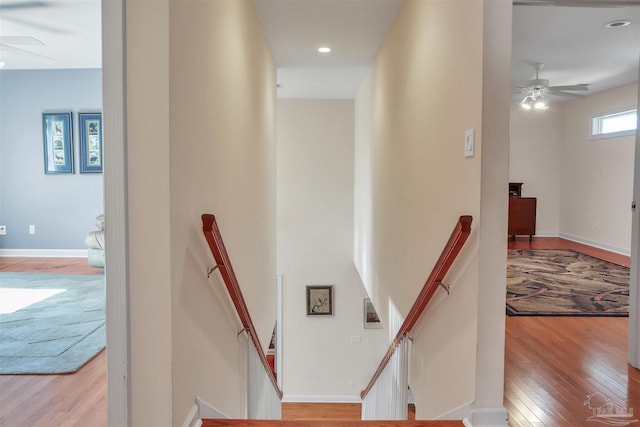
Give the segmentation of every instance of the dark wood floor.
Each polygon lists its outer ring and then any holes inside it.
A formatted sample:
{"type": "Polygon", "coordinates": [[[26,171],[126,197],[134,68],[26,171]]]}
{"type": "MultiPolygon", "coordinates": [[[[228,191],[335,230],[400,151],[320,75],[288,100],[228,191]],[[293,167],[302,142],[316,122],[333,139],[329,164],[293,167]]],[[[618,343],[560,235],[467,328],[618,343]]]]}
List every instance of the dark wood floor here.
{"type": "MultiPolygon", "coordinates": [[[[590,394],[598,392],[620,405],[640,411],[640,372],[626,364],[626,353],[628,320],[623,318],[506,317],[505,394],[504,403],[510,414],[510,427],[546,426],[571,427],[600,424],[585,421],[592,413],[583,403],[590,394]]],[[[74,375],[0,376],[0,426],[106,426],[106,358],[103,352],[74,375]]],[[[56,272],[72,274],[94,274],[101,271],[86,265],[86,259],[68,259],[0,258],[0,271],[25,271],[56,272]]],[[[297,404],[283,404],[283,419],[326,419],[329,412],[333,419],[358,419],[359,405],[330,406],[297,404]]],[[[549,238],[535,238],[530,245],[527,238],[509,243],[510,248],[573,249],[614,262],[629,265],[628,257],[591,248],[561,239],[549,238]]]]}

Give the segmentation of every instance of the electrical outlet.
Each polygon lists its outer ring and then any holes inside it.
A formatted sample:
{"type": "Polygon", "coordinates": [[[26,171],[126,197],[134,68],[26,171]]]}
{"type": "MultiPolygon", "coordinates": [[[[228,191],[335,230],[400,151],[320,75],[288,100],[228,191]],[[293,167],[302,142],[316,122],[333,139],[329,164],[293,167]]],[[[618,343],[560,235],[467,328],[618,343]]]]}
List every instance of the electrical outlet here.
{"type": "Polygon", "coordinates": [[[36,225],[29,225],[29,234],[34,235],[36,233],[35,226],[36,225]]]}
{"type": "Polygon", "coordinates": [[[0,225],[0,235],[6,235],[6,226],[4,225],[0,225]]]}

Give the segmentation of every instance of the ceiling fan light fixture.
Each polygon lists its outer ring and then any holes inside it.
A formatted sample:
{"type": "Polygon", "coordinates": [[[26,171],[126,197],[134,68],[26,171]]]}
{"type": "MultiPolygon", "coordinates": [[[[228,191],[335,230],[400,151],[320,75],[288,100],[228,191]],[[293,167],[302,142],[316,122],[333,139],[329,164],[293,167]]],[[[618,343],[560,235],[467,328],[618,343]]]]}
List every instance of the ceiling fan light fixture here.
{"type": "Polygon", "coordinates": [[[549,108],[546,102],[542,98],[538,98],[540,99],[535,100],[532,107],[538,110],[545,110],[549,108]]]}
{"type": "Polygon", "coordinates": [[[609,29],[625,27],[631,24],[630,20],[625,19],[623,20],[617,20],[610,22],[605,25],[605,28],[609,28],[609,29]]]}
{"type": "Polygon", "coordinates": [[[526,96],[521,102],[520,105],[522,109],[528,110],[532,109],[532,103],[533,101],[531,97],[530,96],[526,96]]]}

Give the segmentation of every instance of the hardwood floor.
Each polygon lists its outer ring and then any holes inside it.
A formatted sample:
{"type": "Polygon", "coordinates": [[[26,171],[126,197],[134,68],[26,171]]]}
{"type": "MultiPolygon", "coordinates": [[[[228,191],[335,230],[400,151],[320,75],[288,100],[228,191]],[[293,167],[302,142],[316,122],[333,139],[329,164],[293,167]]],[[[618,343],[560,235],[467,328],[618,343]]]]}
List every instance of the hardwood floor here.
{"type": "MultiPolygon", "coordinates": [[[[282,405],[282,420],[361,420],[361,403],[306,403],[284,402],[282,405]]],[[[415,420],[415,405],[410,404],[408,408],[408,420],[415,420]]]]}
{"type": "MultiPolygon", "coordinates": [[[[506,339],[504,403],[510,414],[510,427],[544,426],[549,427],[569,427],[599,424],[586,421],[593,412],[583,404],[590,394],[599,393],[621,406],[640,411],[640,372],[626,364],[628,318],[616,318],[506,317],[506,339]]],[[[74,375],[0,376],[0,426],[106,426],[106,357],[104,351],[74,375]]],[[[91,274],[101,270],[86,266],[86,259],[36,259],[0,258],[0,271],[21,271],[62,272],[72,274],[91,274]]],[[[285,403],[283,407],[283,420],[359,420],[360,405],[295,404],[285,403]]],[[[572,249],[628,266],[630,258],[556,238],[535,238],[530,245],[527,238],[508,243],[510,248],[572,249]]]]}
{"type": "MultiPolygon", "coordinates": [[[[592,424],[586,420],[594,413],[584,403],[593,393],[601,393],[604,397],[625,408],[640,409],[640,371],[627,365],[627,340],[628,318],[548,317],[506,317],[506,326],[504,403],[510,415],[510,427],[544,426],[548,427],[581,426],[592,424]]],[[[630,262],[628,257],[585,246],[562,239],[550,238],[535,238],[532,243],[522,240],[509,243],[509,248],[558,249],[572,249],[613,262],[629,266],[630,262]]]]}
{"type": "Polygon", "coordinates": [[[203,421],[202,427],[233,427],[237,426],[248,427],[268,427],[273,426],[296,427],[332,427],[336,426],[349,427],[464,427],[463,421],[365,421],[343,420],[339,421],[315,420],[283,420],[279,421],[269,420],[236,420],[210,419],[203,421]]]}
{"type": "MultiPolygon", "coordinates": [[[[0,426],[7,427],[34,426],[85,426],[98,427],[107,426],[107,392],[106,369],[106,352],[104,351],[75,373],[67,375],[0,375],[0,426]]],[[[0,257],[0,272],[29,272],[71,274],[102,274],[102,269],[88,266],[86,258],[24,258],[0,257]]]]}
{"type": "Polygon", "coordinates": [[[102,274],[104,269],[89,266],[86,258],[41,258],[19,257],[0,257],[0,272],[23,272],[42,273],[65,274],[102,274]]]}

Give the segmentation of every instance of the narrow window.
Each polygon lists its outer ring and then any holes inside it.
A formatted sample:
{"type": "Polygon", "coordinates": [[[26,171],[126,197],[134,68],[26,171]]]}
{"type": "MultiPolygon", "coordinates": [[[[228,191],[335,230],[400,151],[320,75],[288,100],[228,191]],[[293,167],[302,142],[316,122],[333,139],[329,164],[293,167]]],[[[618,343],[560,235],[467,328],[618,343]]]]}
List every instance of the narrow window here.
{"type": "Polygon", "coordinates": [[[632,135],[635,133],[637,126],[637,109],[626,109],[626,110],[613,113],[595,116],[592,119],[592,124],[591,139],[595,139],[615,137],[619,136],[632,135]]]}

